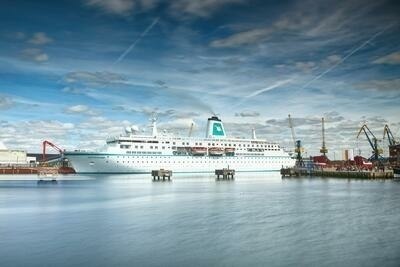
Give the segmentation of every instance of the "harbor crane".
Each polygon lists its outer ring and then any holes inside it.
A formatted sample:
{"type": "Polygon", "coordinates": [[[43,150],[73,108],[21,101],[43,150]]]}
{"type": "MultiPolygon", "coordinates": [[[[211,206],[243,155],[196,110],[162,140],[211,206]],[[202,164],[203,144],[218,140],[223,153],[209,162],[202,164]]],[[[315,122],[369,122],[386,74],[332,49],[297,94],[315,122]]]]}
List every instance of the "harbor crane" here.
{"type": "Polygon", "coordinates": [[[301,146],[301,142],[300,140],[296,140],[295,132],[294,129],[290,113],[288,116],[288,120],[289,126],[291,130],[292,137],[295,150],[296,156],[296,158],[297,162],[301,164],[302,160],[302,155],[303,149],[301,146]]]}
{"type": "Polygon", "coordinates": [[[61,155],[63,154],[64,150],[63,150],[51,142],[46,140],[44,142],[43,140],[42,147],[43,148],[42,161],[45,162],[46,160],[46,147],[47,145],[58,151],[60,154],[61,155]]]}
{"type": "Polygon", "coordinates": [[[397,144],[397,143],[388,125],[387,124],[384,126],[383,139],[385,139],[385,135],[387,135],[389,143],[389,146],[393,146],[397,144]]]}
{"type": "Polygon", "coordinates": [[[357,138],[358,139],[362,131],[363,132],[364,132],[370,145],[372,149],[372,154],[369,158],[370,161],[377,161],[381,159],[382,158],[381,155],[383,152],[378,146],[378,141],[374,134],[371,131],[366,124],[363,124],[358,133],[357,138]]]}
{"type": "Polygon", "coordinates": [[[320,150],[320,154],[321,153],[324,155],[322,156],[326,156],[326,153],[328,153],[328,149],[326,148],[325,139],[325,133],[324,118],[322,118],[322,146],[320,150]]]}

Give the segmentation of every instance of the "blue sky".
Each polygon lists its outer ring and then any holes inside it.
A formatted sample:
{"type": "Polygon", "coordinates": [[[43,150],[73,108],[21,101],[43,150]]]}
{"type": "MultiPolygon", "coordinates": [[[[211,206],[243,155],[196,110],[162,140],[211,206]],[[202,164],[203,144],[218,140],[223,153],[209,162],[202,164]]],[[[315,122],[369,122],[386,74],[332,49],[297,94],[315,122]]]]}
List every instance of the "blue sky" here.
{"type": "Polygon", "coordinates": [[[400,21],[400,5],[394,1],[278,1],[212,0],[203,1],[125,0],[27,1],[11,1],[1,1],[0,56],[0,140],[11,148],[39,151],[41,140],[49,139],[67,149],[100,147],[106,136],[121,133],[124,127],[134,124],[147,130],[149,116],[154,110],[158,113],[160,128],[172,133],[186,135],[192,120],[195,124],[195,135],[204,136],[206,118],[215,113],[223,119],[228,135],[249,137],[254,126],[259,137],[279,142],[286,146],[291,146],[290,131],[287,126],[287,115],[292,113],[298,139],[302,139],[308,154],[317,154],[320,146],[320,117],[326,118],[327,140],[331,158],[340,157],[342,149],[359,147],[366,157],[370,152],[365,139],[356,140],[357,130],[366,121],[378,138],[382,138],[383,126],[388,123],[395,135],[400,136],[400,21]]]}

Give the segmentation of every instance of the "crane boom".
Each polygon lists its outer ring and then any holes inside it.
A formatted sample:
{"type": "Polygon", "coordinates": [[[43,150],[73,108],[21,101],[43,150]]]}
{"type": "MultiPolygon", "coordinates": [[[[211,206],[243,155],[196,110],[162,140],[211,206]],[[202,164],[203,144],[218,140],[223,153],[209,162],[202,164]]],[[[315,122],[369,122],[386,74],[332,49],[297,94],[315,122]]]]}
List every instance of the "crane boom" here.
{"type": "Polygon", "coordinates": [[[372,136],[373,140],[376,140],[376,137],[375,136],[370,130],[366,124],[363,124],[363,125],[360,129],[358,133],[357,138],[358,139],[362,131],[364,131],[364,132],[371,147],[374,148],[374,144],[370,137],[369,137],[368,133],[372,136]]]}
{"type": "Polygon", "coordinates": [[[370,158],[372,160],[378,160],[380,157],[381,152],[382,154],[382,150],[378,148],[377,139],[373,133],[371,131],[366,124],[363,124],[358,133],[357,138],[358,139],[362,131],[364,132],[371,147],[373,149],[372,154],[370,158]],[[372,138],[369,136],[370,134],[372,137],[372,138]]]}
{"type": "Polygon", "coordinates": [[[324,118],[322,118],[322,146],[320,150],[320,154],[321,152],[325,157],[326,153],[328,153],[328,149],[326,148],[325,139],[325,133],[324,118]]]}
{"type": "Polygon", "coordinates": [[[48,145],[55,149],[56,150],[61,154],[63,154],[63,150],[51,142],[46,140],[44,142],[43,140],[42,146],[43,150],[42,159],[44,161],[46,161],[46,146],[48,145]]]}
{"type": "Polygon", "coordinates": [[[303,149],[301,146],[301,142],[300,140],[296,140],[296,138],[292,121],[290,114],[289,113],[288,118],[289,126],[291,129],[292,136],[295,150],[297,162],[298,163],[296,164],[303,165],[302,155],[303,149]]]}
{"type": "Polygon", "coordinates": [[[292,137],[294,146],[296,149],[296,138],[293,125],[292,121],[291,116],[292,115],[288,114],[288,120],[289,126],[291,130],[292,137]]]}
{"type": "Polygon", "coordinates": [[[387,135],[390,147],[391,146],[396,145],[396,140],[395,140],[393,135],[388,125],[386,124],[384,128],[383,139],[385,139],[385,135],[387,135]]]}

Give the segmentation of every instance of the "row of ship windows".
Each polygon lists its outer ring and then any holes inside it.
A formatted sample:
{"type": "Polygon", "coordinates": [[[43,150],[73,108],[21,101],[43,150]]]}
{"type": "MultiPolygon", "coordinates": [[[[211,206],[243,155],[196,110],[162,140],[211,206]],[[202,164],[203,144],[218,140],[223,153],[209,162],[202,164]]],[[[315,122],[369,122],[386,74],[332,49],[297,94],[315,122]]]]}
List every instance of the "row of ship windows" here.
{"type": "MultiPolygon", "coordinates": [[[[249,155],[253,155],[253,157],[249,156],[245,158],[248,159],[259,159],[260,157],[264,157],[263,155],[259,155],[257,156],[253,154],[247,154],[249,155]]],[[[161,156],[147,156],[147,158],[154,159],[162,159],[166,157],[161,156]]],[[[127,159],[129,159],[133,156],[116,156],[116,158],[127,159]]],[[[190,160],[193,156],[188,157],[182,156],[180,156],[190,160]]],[[[265,159],[268,160],[281,160],[278,158],[274,158],[276,159],[265,159]]],[[[218,160],[219,157],[209,157],[217,160],[218,160]]],[[[146,152],[149,154],[156,154],[153,152],[146,152]]],[[[107,156],[107,158],[110,158],[110,156],[107,156]]],[[[161,152],[157,153],[160,154],[161,152]]],[[[233,157],[228,157],[231,158],[233,157]]],[[[143,152],[142,154],[144,154],[143,152]]]]}
{"type": "Polygon", "coordinates": [[[161,152],[154,152],[142,151],[144,152],[138,151],[128,151],[125,153],[130,154],[143,154],[141,155],[145,154],[156,155],[160,155],[163,153],[161,152]]]}
{"type": "MultiPolygon", "coordinates": [[[[134,163],[138,164],[143,163],[170,163],[177,164],[185,163],[200,164],[209,163],[211,162],[203,161],[197,161],[199,162],[193,161],[190,162],[186,161],[145,161],[116,161],[116,163],[124,163],[122,164],[129,163],[134,163]]],[[[286,162],[282,161],[272,161],[255,160],[251,161],[232,161],[231,163],[275,163],[283,164],[286,162]]],[[[218,161],[216,162],[212,162],[215,163],[227,163],[223,161],[218,161]]],[[[106,163],[109,163],[109,161],[106,161],[106,163]]]]}
{"type": "MultiPolygon", "coordinates": [[[[265,145],[262,144],[258,145],[258,144],[255,146],[253,143],[252,145],[248,144],[244,144],[243,143],[243,147],[257,147],[274,148],[279,148],[279,146],[273,145],[269,145],[265,144],[265,145]]],[[[124,142],[143,143],[159,143],[158,141],[154,141],[136,140],[121,140],[118,142],[124,142]]],[[[237,145],[235,144],[232,145],[231,143],[208,143],[208,146],[215,146],[236,147],[237,145]]],[[[193,145],[197,146],[201,146],[204,144],[200,142],[197,142],[193,145]]],[[[182,145],[186,145],[188,146],[190,145],[189,142],[182,142],[182,145]]],[[[167,141],[163,141],[160,143],[165,144],[163,143],[168,144],[171,142],[167,141]]],[[[115,143],[118,141],[116,140],[112,140],[114,141],[110,141],[107,143],[115,143]]],[[[176,145],[176,142],[172,142],[173,145],[176,145]]],[[[239,142],[238,147],[240,147],[242,146],[239,142]]]]}
{"type": "MultiPolygon", "coordinates": [[[[129,145],[120,145],[120,148],[123,149],[129,149],[132,147],[129,145]]],[[[135,146],[135,149],[144,149],[144,146],[135,146]]],[[[151,149],[155,148],[153,149],[158,149],[158,146],[152,146],[148,147],[151,149]]],[[[165,149],[165,146],[160,147],[163,149],[165,149]]],[[[170,149],[170,147],[167,148],[170,149]]],[[[147,147],[146,149],[148,149],[147,147]]]]}
{"type": "MultiPolygon", "coordinates": [[[[131,147],[131,145],[120,145],[120,148],[123,149],[130,149],[131,147]]],[[[279,151],[279,149],[275,148],[269,148],[265,150],[272,151],[279,151]]],[[[134,146],[135,149],[144,149],[144,146],[134,146]]],[[[158,146],[150,146],[149,149],[158,149],[158,146]]],[[[164,146],[163,146],[160,148],[164,150],[167,148],[164,146]]],[[[169,150],[172,147],[168,147],[169,150]]],[[[176,149],[176,147],[173,147],[173,149],[176,149]]],[[[242,150],[244,149],[240,149],[238,150],[242,150]]],[[[251,146],[254,147],[254,145],[251,146]]],[[[258,148],[258,145],[257,146],[258,148]]],[[[260,150],[261,152],[261,149],[260,150]]]]}

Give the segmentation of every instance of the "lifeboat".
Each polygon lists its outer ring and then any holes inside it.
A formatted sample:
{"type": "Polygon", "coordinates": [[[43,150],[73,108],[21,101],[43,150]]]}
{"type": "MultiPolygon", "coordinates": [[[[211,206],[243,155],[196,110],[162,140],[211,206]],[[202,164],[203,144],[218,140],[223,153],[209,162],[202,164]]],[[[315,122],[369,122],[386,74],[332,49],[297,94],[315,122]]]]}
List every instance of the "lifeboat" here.
{"type": "Polygon", "coordinates": [[[209,155],[212,156],[222,156],[224,153],[224,148],[218,147],[212,147],[208,149],[209,155]]]}
{"type": "Polygon", "coordinates": [[[205,147],[192,147],[191,150],[192,155],[196,155],[201,156],[205,155],[207,152],[207,148],[205,147]]]}
{"type": "Polygon", "coordinates": [[[225,154],[230,156],[234,155],[235,151],[235,148],[225,148],[225,154]]]}

